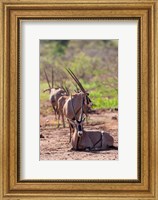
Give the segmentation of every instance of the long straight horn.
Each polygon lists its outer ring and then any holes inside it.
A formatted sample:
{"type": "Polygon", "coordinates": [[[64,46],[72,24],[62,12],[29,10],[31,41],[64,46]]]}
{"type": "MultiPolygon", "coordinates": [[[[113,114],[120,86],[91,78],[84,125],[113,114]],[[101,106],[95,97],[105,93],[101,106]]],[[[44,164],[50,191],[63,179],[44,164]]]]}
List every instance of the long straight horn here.
{"type": "MultiPolygon", "coordinates": [[[[75,77],[77,76],[74,76],[74,75],[70,69],[68,69],[70,68],[66,69],[69,74],[77,84],[78,86],[80,84],[79,80],[75,77]]],[[[75,85],[75,84],[74,83],[74,85],[75,85]]]]}
{"type": "Polygon", "coordinates": [[[64,86],[62,85],[59,87],[64,90],[66,92],[67,92],[64,86]]]}
{"type": "Polygon", "coordinates": [[[70,94],[69,90],[65,85],[65,88],[68,96],[70,94]]]}
{"type": "Polygon", "coordinates": [[[83,93],[87,93],[86,92],[82,85],[78,79],[75,75],[70,69],[66,69],[70,75],[74,80],[80,88],[83,93]]]}
{"type": "Polygon", "coordinates": [[[71,69],[67,69],[69,70],[69,74],[70,72],[72,77],[73,77],[77,84],[83,92],[86,92],[81,83],[74,73],[73,73],[71,69]]]}
{"type": "Polygon", "coordinates": [[[67,87],[66,86],[62,86],[62,87],[66,93],[68,95],[69,95],[69,91],[67,87]]]}
{"type": "Polygon", "coordinates": [[[75,81],[75,83],[73,82],[74,87],[75,85],[75,90],[74,90],[77,94],[79,91],[79,89],[76,83],[75,81]]]}
{"type": "Polygon", "coordinates": [[[52,68],[52,89],[54,86],[54,72],[52,68]]]}
{"type": "Polygon", "coordinates": [[[47,74],[44,68],[44,71],[46,78],[49,88],[50,90],[51,88],[47,74]]]}
{"type": "Polygon", "coordinates": [[[77,85],[75,83],[76,91],[79,92],[79,89],[77,85]]]}

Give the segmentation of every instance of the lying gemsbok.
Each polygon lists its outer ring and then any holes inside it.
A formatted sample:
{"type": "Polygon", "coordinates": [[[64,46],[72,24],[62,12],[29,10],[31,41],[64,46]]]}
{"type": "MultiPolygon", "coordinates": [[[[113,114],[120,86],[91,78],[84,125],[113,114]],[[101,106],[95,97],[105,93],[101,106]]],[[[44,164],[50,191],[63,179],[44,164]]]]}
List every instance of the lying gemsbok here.
{"type": "MultiPolygon", "coordinates": [[[[74,131],[71,142],[72,144],[73,150],[83,150],[90,151],[105,150],[111,149],[116,149],[118,148],[113,146],[114,142],[114,140],[112,136],[110,134],[103,131],[93,130],[84,130],[83,125],[85,118],[83,118],[83,111],[81,113],[80,119],[77,119],[75,115],[75,120],[70,120],[70,122],[74,127],[74,131]]],[[[80,109],[82,110],[84,109],[80,109]]]]}

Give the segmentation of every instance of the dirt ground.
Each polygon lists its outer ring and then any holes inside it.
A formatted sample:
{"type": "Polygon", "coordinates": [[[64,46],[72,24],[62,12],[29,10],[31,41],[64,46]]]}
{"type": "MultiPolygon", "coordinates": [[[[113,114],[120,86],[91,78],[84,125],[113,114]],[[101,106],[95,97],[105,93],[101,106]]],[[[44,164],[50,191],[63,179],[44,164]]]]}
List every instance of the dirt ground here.
{"type": "MultiPolygon", "coordinates": [[[[49,115],[45,116],[41,114],[40,117],[40,135],[42,134],[42,138],[40,137],[40,160],[117,160],[118,158],[118,150],[116,149],[112,149],[104,151],[94,151],[90,152],[84,151],[77,151],[71,150],[72,146],[69,142],[69,131],[68,124],[66,124],[66,128],[62,128],[62,124],[58,129],[57,126],[57,122],[54,115],[49,115]]],[[[112,135],[114,139],[114,146],[118,147],[118,112],[115,110],[94,110],[96,111],[92,111],[89,115],[88,124],[87,126],[85,122],[84,130],[98,130],[102,131],[103,130],[110,133],[110,135],[112,135]]]]}

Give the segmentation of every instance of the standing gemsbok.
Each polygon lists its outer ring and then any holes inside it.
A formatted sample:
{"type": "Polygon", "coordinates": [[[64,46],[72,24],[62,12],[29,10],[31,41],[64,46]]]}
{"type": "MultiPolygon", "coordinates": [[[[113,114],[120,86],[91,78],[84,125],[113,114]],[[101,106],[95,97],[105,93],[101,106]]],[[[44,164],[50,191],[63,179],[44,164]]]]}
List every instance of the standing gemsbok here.
{"type": "MultiPolygon", "coordinates": [[[[58,108],[58,99],[62,96],[67,95],[67,91],[64,87],[58,88],[53,88],[53,79],[52,82],[52,88],[51,86],[46,72],[44,69],[44,71],[48,85],[49,88],[44,90],[43,92],[44,92],[48,91],[49,93],[49,99],[53,109],[55,113],[55,117],[56,119],[56,115],[59,113],[58,108]]],[[[52,76],[53,78],[53,75],[52,76]]]]}
{"type": "Polygon", "coordinates": [[[57,102],[58,112],[58,128],[60,126],[59,121],[60,121],[60,117],[62,117],[62,122],[64,129],[65,127],[65,122],[64,118],[63,109],[65,103],[69,97],[69,91],[66,87],[67,95],[64,95],[59,98],[57,102]]]}
{"type": "Polygon", "coordinates": [[[105,150],[111,149],[116,149],[118,148],[113,146],[114,142],[114,140],[112,136],[108,133],[103,131],[95,130],[84,130],[83,125],[84,119],[86,118],[83,118],[83,109],[81,109],[81,114],[79,119],[76,118],[76,115],[74,120],[70,120],[70,122],[73,126],[74,127],[74,131],[71,142],[74,151],[75,150],[82,150],[90,151],[105,150]]]}
{"type": "MultiPolygon", "coordinates": [[[[78,79],[70,69],[67,69],[68,72],[73,79],[77,84],[81,90],[81,92],[75,94],[70,96],[71,97],[67,98],[65,103],[63,107],[62,115],[63,115],[67,118],[68,122],[71,120],[78,119],[81,114],[81,109],[83,106],[83,112],[86,116],[87,118],[88,112],[88,111],[91,107],[92,106],[92,102],[89,97],[89,94],[87,93],[78,79]],[[83,105],[81,105],[81,102],[83,102],[83,105]]],[[[70,141],[71,139],[72,129],[72,125],[70,123],[70,141]]]]}

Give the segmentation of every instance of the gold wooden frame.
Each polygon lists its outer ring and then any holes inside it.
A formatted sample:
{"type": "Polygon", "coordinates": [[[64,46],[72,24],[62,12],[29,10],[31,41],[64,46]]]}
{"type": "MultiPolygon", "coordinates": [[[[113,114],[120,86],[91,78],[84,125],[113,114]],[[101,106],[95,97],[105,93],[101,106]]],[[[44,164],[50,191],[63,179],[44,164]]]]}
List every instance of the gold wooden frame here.
{"type": "Polygon", "coordinates": [[[1,22],[0,53],[1,57],[0,80],[0,154],[0,198],[8,200],[14,199],[18,200],[23,199],[38,199],[42,200],[47,199],[109,199],[113,200],[120,199],[149,199],[158,200],[158,134],[157,123],[158,105],[157,107],[158,99],[157,93],[158,87],[158,60],[157,56],[158,48],[158,29],[156,25],[158,22],[158,2],[151,0],[102,0],[98,2],[97,0],[73,0],[64,1],[50,0],[13,0],[12,2],[8,0],[1,0],[0,6],[1,10],[1,22]],[[140,105],[141,114],[140,117],[141,144],[140,155],[140,177],[136,182],[128,181],[124,182],[118,181],[95,182],[65,181],[20,181],[18,177],[18,142],[17,138],[18,128],[18,100],[19,76],[18,72],[19,60],[19,22],[23,19],[51,19],[78,18],[82,17],[92,19],[99,18],[114,18],[118,19],[133,18],[138,19],[140,24],[140,40],[139,51],[140,57],[139,61],[140,67],[140,86],[139,90],[141,98],[140,105]]]}

